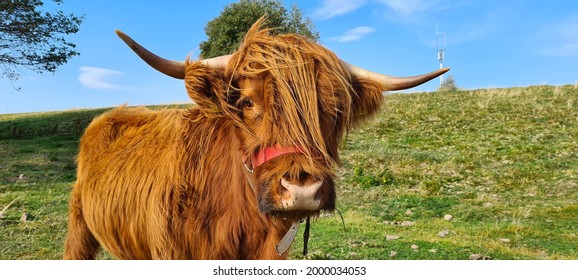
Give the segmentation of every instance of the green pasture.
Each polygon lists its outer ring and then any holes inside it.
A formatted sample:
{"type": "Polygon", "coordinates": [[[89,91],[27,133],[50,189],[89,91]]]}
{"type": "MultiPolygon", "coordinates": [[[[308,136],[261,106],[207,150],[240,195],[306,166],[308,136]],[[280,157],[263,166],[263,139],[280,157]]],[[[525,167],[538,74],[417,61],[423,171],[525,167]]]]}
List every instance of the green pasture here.
{"type": "MultiPolygon", "coordinates": [[[[350,132],[342,143],[342,165],[337,171],[338,199],[336,212],[316,218],[312,224],[308,256],[301,256],[303,243],[301,236],[295,241],[291,257],[299,259],[578,259],[578,88],[574,86],[535,86],[537,87],[386,95],[386,106],[378,116],[359,129],[350,132]]],[[[75,178],[75,156],[78,150],[79,137],[92,118],[107,109],[43,113],[0,115],[0,259],[61,259],[66,232],[68,197],[75,178]]],[[[100,258],[110,258],[105,252],[100,258]]]]}

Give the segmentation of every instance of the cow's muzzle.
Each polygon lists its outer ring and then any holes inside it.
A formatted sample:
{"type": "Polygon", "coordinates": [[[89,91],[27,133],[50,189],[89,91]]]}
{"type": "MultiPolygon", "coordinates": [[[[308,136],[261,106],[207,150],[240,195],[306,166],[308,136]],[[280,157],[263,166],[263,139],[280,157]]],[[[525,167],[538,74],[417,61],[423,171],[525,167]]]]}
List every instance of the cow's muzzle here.
{"type": "Polygon", "coordinates": [[[253,156],[243,156],[243,161],[246,168],[246,174],[257,196],[260,210],[264,213],[272,213],[288,217],[304,217],[313,215],[322,210],[332,211],[334,209],[335,197],[334,183],[328,166],[318,157],[309,155],[301,148],[297,146],[282,147],[279,144],[259,150],[253,156]]]}

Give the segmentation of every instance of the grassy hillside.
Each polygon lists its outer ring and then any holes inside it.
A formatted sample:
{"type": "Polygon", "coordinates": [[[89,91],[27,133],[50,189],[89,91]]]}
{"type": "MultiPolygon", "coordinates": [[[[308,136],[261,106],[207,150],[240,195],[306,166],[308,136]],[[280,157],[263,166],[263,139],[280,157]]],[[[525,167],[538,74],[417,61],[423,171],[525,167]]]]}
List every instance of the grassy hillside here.
{"type": "MultiPolygon", "coordinates": [[[[318,218],[312,225],[308,259],[460,259],[479,258],[502,259],[578,259],[578,90],[575,86],[555,87],[536,87],[419,94],[396,94],[386,96],[386,107],[375,120],[348,135],[342,151],[343,166],[338,173],[338,213],[318,218]]],[[[66,231],[67,200],[75,175],[74,157],[77,151],[79,135],[93,116],[104,110],[89,110],[55,113],[12,115],[0,115],[0,225],[0,259],[60,259],[66,231]],[[24,213],[30,214],[26,221],[19,221],[24,213]]],[[[302,242],[300,238],[294,244],[293,258],[301,258],[302,242]]]]}

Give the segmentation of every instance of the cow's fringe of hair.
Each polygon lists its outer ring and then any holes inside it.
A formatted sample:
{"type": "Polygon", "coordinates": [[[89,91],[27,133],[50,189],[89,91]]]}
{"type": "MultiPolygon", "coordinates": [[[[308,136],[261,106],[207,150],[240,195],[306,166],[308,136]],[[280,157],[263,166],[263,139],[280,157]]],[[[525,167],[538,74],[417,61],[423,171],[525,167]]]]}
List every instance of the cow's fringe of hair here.
{"type": "Polygon", "coordinates": [[[239,77],[256,77],[270,79],[273,87],[265,92],[265,99],[276,107],[270,110],[272,121],[280,121],[284,122],[278,127],[285,129],[277,134],[290,139],[260,139],[263,141],[280,142],[289,145],[297,145],[304,148],[311,154],[321,155],[326,162],[332,162],[338,159],[334,143],[326,143],[327,140],[341,139],[344,131],[351,124],[352,108],[352,98],[355,94],[351,81],[351,76],[334,53],[303,37],[295,34],[281,35],[269,35],[271,29],[263,28],[265,19],[261,18],[247,33],[243,42],[233,57],[228,68],[231,72],[227,74],[235,80],[239,77]]]}

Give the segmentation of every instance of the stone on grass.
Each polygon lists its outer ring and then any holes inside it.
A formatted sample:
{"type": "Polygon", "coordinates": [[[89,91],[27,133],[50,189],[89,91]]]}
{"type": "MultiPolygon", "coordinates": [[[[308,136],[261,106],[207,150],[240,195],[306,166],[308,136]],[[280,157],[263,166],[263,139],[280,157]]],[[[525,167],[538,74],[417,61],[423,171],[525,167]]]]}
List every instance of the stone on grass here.
{"type": "Polygon", "coordinates": [[[471,254],[469,258],[472,260],[491,260],[491,257],[481,254],[471,254]]]}
{"type": "Polygon", "coordinates": [[[31,219],[31,215],[28,213],[24,212],[21,216],[20,218],[20,222],[27,222],[31,219]]]}
{"type": "Polygon", "coordinates": [[[401,224],[401,226],[413,226],[414,224],[413,222],[409,221],[403,221],[401,224]]]}
{"type": "Polygon", "coordinates": [[[448,230],[444,230],[440,231],[437,235],[440,237],[444,237],[448,235],[449,235],[450,231],[448,230]]]}

